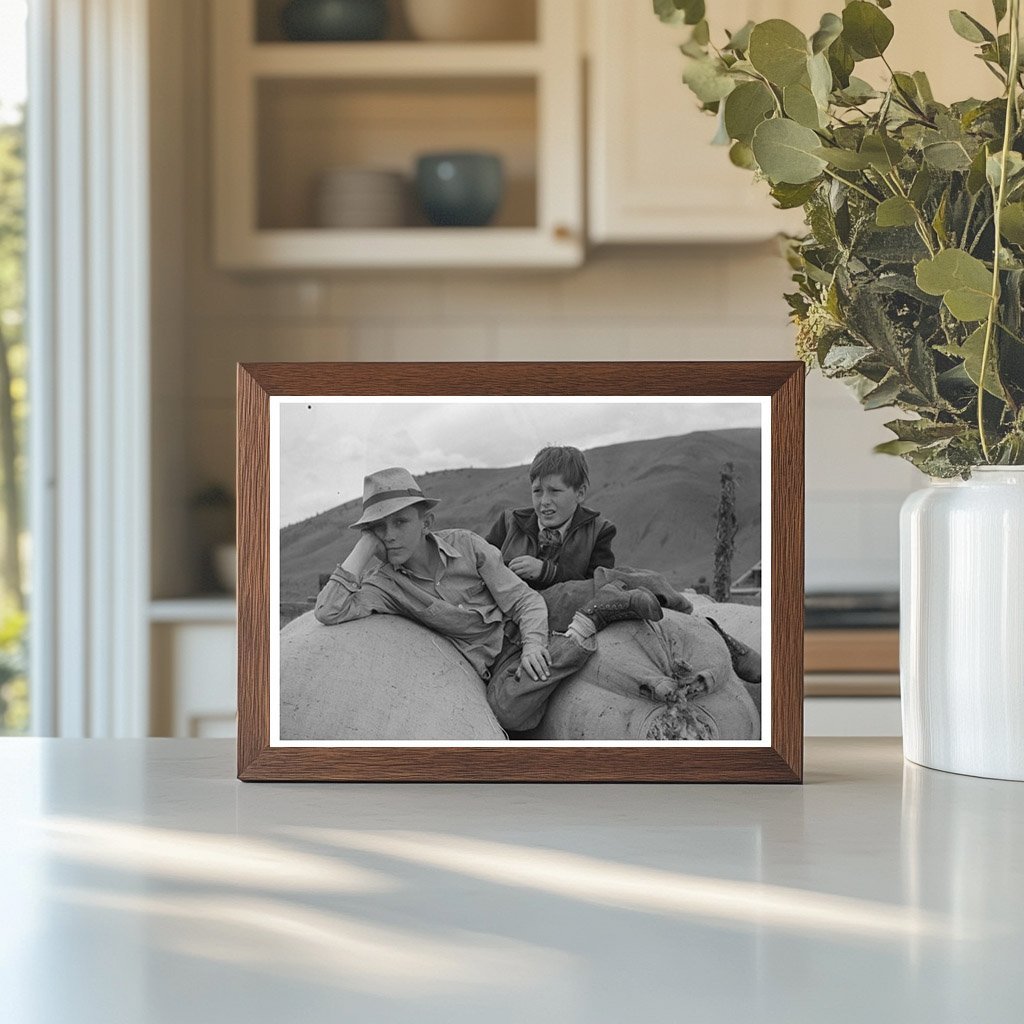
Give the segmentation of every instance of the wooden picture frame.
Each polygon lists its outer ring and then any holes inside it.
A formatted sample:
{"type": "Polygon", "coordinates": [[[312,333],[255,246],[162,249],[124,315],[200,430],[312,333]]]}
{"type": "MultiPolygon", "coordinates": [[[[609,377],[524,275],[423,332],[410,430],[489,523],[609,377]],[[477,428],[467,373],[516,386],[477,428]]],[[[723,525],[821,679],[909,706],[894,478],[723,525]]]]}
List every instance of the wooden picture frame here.
{"type": "Polygon", "coordinates": [[[803,757],[804,367],[800,362],[483,363],[300,363],[240,364],[237,371],[238,614],[238,778],[244,781],[701,782],[801,782],[803,757]],[[271,466],[281,453],[272,451],[271,408],[297,398],[366,402],[373,395],[384,401],[408,402],[412,396],[431,396],[433,401],[557,401],[632,402],[759,402],[765,414],[759,452],[766,472],[761,511],[771,524],[766,551],[770,664],[770,683],[759,745],[660,742],[557,745],[512,743],[475,745],[282,745],[271,736],[271,637],[278,598],[271,599],[271,543],[280,545],[280,536],[271,537],[271,466]]]}

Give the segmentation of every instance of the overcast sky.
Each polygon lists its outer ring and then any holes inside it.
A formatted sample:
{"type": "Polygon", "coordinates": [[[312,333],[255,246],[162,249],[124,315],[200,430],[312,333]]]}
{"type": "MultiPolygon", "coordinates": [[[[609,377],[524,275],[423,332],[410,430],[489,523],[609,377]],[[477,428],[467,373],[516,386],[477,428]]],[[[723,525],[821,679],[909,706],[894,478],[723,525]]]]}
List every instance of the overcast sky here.
{"type": "Polygon", "coordinates": [[[529,463],[538,450],[547,444],[571,444],[584,450],[622,442],[686,434],[695,430],[761,426],[761,405],[731,401],[699,404],[683,399],[660,404],[611,401],[572,403],[495,402],[406,402],[296,401],[280,400],[280,525],[288,525],[361,496],[364,475],[384,467],[403,466],[415,476],[442,469],[472,467],[496,468],[529,463]]]}

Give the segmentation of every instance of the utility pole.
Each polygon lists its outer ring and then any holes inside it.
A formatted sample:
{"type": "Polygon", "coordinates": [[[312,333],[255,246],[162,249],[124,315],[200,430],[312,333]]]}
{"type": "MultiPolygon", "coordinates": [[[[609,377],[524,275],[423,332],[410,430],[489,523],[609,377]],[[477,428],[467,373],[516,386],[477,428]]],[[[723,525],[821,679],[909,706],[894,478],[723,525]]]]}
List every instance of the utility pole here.
{"type": "Polygon", "coordinates": [[[727,602],[731,595],[732,565],[737,528],[736,509],[736,491],[733,462],[723,464],[721,475],[721,494],[717,518],[714,576],[712,590],[712,598],[718,602],[727,602]]]}

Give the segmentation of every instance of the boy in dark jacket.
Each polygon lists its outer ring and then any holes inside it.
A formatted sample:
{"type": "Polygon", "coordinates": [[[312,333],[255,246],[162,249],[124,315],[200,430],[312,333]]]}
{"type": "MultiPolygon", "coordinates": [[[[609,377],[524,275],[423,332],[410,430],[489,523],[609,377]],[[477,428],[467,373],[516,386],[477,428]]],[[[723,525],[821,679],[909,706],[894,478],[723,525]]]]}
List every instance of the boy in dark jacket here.
{"type": "MultiPolygon", "coordinates": [[[[609,581],[624,589],[649,591],[662,606],[685,613],[692,612],[692,603],[657,572],[626,567],[616,571],[611,544],[617,530],[607,519],[582,504],[589,484],[589,468],[583,452],[571,446],[547,446],[537,453],[529,469],[533,506],[505,511],[487,534],[486,541],[500,550],[503,563],[533,589],[543,590],[568,581],[594,579],[597,569],[610,570],[598,574],[594,592],[609,581]]],[[[725,632],[714,620],[708,619],[727,643],[736,673],[745,681],[759,683],[761,678],[761,655],[725,632]]],[[[569,621],[578,604],[578,594],[562,593],[563,587],[545,595],[552,622],[569,621]]]]}
{"type": "Polygon", "coordinates": [[[529,469],[533,503],[532,508],[518,508],[505,511],[487,534],[486,540],[500,550],[504,563],[533,589],[544,589],[555,583],[593,578],[597,567],[611,568],[616,564],[611,544],[617,530],[607,519],[582,504],[589,484],[587,459],[579,449],[568,446],[548,446],[536,455],[529,469]]]}

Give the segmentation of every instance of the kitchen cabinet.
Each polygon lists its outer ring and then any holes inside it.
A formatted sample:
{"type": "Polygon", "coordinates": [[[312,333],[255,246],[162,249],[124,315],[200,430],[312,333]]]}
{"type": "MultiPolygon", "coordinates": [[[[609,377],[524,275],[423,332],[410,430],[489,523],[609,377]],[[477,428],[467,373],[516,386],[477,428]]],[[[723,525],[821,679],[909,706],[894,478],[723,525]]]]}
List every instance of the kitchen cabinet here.
{"type": "MultiPolygon", "coordinates": [[[[716,131],[716,120],[703,113],[681,79],[684,62],[677,46],[689,36],[689,27],[664,25],[653,15],[650,3],[624,3],[619,0],[589,0],[588,103],[588,226],[592,243],[753,241],[766,239],[782,231],[799,231],[803,221],[799,212],[774,210],[766,184],[753,182],[751,174],[729,163],[727,148],[709,144],[716,131]]],[[[737,29],[750,19],[785,17],[802,25],[810,20],[800,13],[820,9],[822,0],[745,0],[717,5],[711,0],[708,13],[714,37],[721,37],[723,28],[737,29]]]]}
{"type": "Polygon", "coordinates": [[[236,609],[234,599],[227,596],[153,601],[150,607],[151,635],[151,735],[185,738],[221,738],[234,736],[236,721],[236,609]]]}
{"type": "MultiPolygon", "coordinates": [[[[588,231],[592,243],[752,241],[804,229],[801,211],[776,211],[764,183],[754,182],[751,174],[729,163],[727,148],[709,144],[716,131],[716,120],[699,111],[696,100],[680,80],[684,63],[677,46],[688,37],[689,27],[664,25],[653,15],[650,3],[618,0],[588,0],[588,231]]],[[[937,98],[945,102],[968,97],[997,95],[998,84],[972,55],[972,46],[954,34],[943,7],[938,8],[928,0],[901,0],[886,11],[897,29],[887,57],[896,69],[926,70],[937,98]]],[[[810,35],[817,27],[822,13],[843,7],[823,0],[709,0],[707,6],[713,39],[722,39],[724,29],[736,30],[748,20],[785,18],[810,35]]],[[[888,76],[878,60],[859,63],[857,74],[878,85],[888,76]]],[[[993,20],[989,0],[970,0],[958,5],[987,24],[993,20]]]]}
{"type": "Polygon", "coordinates": [[[220,0],[212,6],[213,110],[212,115],[214,246],[217,265],[230,269],[270,269],[372,267],[532,267],[577,265],[583,258],[581,52],[578,4],[564,0],[522,0],[536,5],[534,39],[484,42],[431,43],[400,37],[370,42],[294,42],[281,39],[277,26],[278,0],[220,0]],[[427,151],[490,151],[502,157],[506,181],[504,200],[494,224],[482,228],[430,227],[411,201],[403,226],[353,229],[318,226],[313,197],[324,174],[341,167],[393,171],[411,179],[417,156],[427,151]]]}

